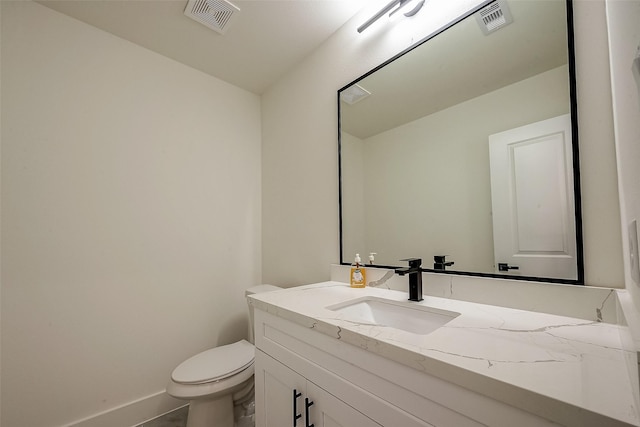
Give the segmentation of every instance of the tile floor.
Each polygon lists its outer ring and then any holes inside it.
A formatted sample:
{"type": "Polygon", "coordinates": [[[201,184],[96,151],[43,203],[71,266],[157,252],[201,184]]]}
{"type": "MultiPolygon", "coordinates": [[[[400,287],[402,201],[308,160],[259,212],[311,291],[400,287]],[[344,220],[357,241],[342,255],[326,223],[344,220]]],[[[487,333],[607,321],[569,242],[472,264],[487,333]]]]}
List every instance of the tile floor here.
{"type": "Polygon", "coordinates": [[[187,418],[188,410],[188,405],[168,413],[162,416],[144,423],[135,427],[186,427],[187,418]]]}
{"type": "MultiPolygon", "coordinates": [[[[186,427],[188,412],[188,405],[186,405],[162,416],[135,426],[136,427],[186,427]]],[[[254,411],[255,407],[252,399],[250,402],[242,404],[241,406],[236,406],[235,420],[234,427],[255,427],[254,411]]]]}

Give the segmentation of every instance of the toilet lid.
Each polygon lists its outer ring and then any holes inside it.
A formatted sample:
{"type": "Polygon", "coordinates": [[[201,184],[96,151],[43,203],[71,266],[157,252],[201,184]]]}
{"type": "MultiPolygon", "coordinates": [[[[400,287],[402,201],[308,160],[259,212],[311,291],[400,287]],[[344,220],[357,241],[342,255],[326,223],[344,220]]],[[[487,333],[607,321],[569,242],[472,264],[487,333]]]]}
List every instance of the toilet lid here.
{"type": "Polygon", "coordinates": [[[220,380],[234,375],[249,367],[253,363],[255,353],[253,345],[244,339],[235,343],[218,347],[204,351],[188,359],[175,368],[171,376],[173,381],[184,384],[198,384],[220,380]]]}

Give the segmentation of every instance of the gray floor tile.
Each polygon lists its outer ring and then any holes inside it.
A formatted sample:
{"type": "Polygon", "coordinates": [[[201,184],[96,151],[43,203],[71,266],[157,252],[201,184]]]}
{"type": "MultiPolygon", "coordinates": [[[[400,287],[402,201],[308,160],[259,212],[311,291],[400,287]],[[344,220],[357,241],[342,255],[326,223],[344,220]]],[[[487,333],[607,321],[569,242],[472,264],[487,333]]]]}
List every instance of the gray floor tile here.
{"type": "Polygon", "coordinates": [[[185,406],[155,419],[144,423],[136,427],[186,427],[187,418],[188,412],[188,406],[185,406]]]}

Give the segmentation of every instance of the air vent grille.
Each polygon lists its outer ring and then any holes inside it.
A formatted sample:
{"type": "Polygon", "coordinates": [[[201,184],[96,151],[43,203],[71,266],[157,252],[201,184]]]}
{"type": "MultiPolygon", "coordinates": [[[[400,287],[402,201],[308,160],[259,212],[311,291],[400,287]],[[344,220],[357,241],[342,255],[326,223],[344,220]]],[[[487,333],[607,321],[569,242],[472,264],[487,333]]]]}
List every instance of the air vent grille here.
{"type": "Polygon", "coordinates": [[[476,18],[481,29],[485,35],[489,34],[513,22],[513,19],[506,3],[499,0],[482,9],[476,13],[476,18]]]}
{"type": "Polygon", "coordinates": [[[365,98],[371,95],[371,93],[362,87],[357,84],[353,84],[353,85],[346,89],[341,92],[340,95],[341,100],[348,104],[352,105],[365,98]]]}
{"type": "Polygon", "coordinates": [[[189,0],[185,9],[184,14],[211,29],[221,34],[225,33],[230,25],[238,15],[240,11],[238,7],[225,0],[189,0]]]}

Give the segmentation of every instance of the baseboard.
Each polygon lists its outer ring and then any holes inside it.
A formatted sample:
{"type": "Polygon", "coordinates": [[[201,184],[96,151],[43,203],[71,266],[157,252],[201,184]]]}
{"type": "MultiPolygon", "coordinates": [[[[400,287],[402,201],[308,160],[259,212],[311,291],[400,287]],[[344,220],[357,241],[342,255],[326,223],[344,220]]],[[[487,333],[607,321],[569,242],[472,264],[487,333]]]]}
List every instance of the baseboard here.
{"type": "Polygon", "coordinates": [[[68,424],[62,427],[94,427],[135,426],[185,405],[185,402],[171,397],[164,390],[134,401],[68,424]]]}

